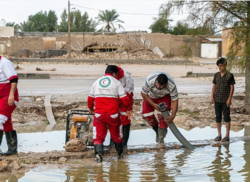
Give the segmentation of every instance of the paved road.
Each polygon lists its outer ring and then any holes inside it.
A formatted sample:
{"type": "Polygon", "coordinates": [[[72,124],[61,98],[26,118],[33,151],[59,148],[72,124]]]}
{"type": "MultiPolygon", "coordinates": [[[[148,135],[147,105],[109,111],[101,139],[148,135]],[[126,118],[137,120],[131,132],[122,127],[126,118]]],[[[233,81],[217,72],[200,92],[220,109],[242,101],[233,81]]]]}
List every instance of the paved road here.
{"type": "MultiPolygon", "coordinates": [[[[19,80],[19,90],[20,96],[44,96],[50,94],[54,95],[63,94],[71,94],[84,93],[88,94],[93,83],[97,79],[87,78],[85,79],[66,79],[34,80],[19,80]]],[[[175,80],[179,93],[183,93],[187,94],[191,96],[204,95],[210,95],[211,91],[211,85],[212,87],[211,81],[198,81],[192,78],[176,78],[175,80]]],[[[141,86],[143,85],[145,78],[135,78],[135,94],[139,94],[141,90],[141,86]]],[[[235,92],[237,93],[244,92],[244,80],[242,79],[237,81],[235,92]]]]}

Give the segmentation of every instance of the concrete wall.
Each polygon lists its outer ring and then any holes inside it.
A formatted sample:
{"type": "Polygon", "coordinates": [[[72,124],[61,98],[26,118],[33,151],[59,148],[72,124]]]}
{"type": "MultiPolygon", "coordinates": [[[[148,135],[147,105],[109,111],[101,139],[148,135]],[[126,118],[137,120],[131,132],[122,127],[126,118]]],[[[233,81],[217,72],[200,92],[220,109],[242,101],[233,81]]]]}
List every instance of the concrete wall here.
{"type": "MultiPolygon", "coordinates": [[[[67,36],[68,33],[66,32],[56,32],[58,33],[52,32],[15,32],[14,34],[15,36],[28,37],[32,36],[41,37],[52,37],[63,36],[67,36]]],[[[110,35],[127,34],[145,34],[148,32],[146,31],[125,31],[121,33],[105,32],[105,35],[110,35]]],[[[103,35],[103,33],[101,32],[71,32],[71,35],[75,36],[76,35],[89,35],[93,36],[98,35],[103,35]]]]}
{"type": "Polygon", "coordinates": [[[56,49],[56,38],[54,37],[43,37],[44,44],[43,47],[44,50],[49,49],[56,49]]]}
{"type": "MultiPolygon", "coordinates": [[[[188,48],[192,51],[193,56],[200,57],[200,44],[199,39],[191,36],[181,35],[174,35],[159,33],[151,33],[149,34],[143,34],[144,40],[151,40],[150,48],[152,49],[157,46],[162,51],[165,56],[171,54],[174,56],[183,56],[188,48]]],[[[18,37],[4,38],[0,38],[0,52],[1,50],[1,44],[4,45],[4,52],[9,55],[15,53],[19,52],[19,51],[24,49],[28,49],[32,52],[38,51],[42,51],[48,49],[56,49],[67,48],[68,37],[65,33],[64,35],[53,37],[18,37]]],[[[77,34],[71,36],[71,45],[77,50],[82,50],[86,46],[96,42],[100,45],[106,44],[106,46],[113,45],[119,46],[122,45],[131,45],[130,40],[126,38],[129,35],[125,34],[119,34],[111,35],[113,34],[97,35],[94,36],[90,35],[77,34]]]]}
{"type": "Polygon", "coordinates": [[[14,36],[14,27],[0,27],[0,37],[9,37],[14,36]]]}
{"type": "Polygon", "coordinates": [[[44,43],[43,38],[37,37],[8,37],[10,38],[4,37],[0,37],[0,45],[3,45],[3,52],[1,53],[9,55],[16,53],[21,51],[20,50],[28,49],[32,52],[45,50],[44,49],[44,43]]]}

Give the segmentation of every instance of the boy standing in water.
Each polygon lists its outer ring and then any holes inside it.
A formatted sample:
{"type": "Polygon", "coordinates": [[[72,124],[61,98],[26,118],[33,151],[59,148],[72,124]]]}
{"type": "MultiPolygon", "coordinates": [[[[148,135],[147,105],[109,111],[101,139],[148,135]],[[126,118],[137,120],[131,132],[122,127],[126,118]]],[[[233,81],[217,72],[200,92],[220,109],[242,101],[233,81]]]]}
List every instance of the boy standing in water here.
{"type": "Polygon", "coordinates": [[[217,65],[220,71],[221,72],[218,72],[214,75],[212,91],[211,99],[211,103],[214,103],[215,108],[216,120],[218,135],[214,140],[217,141],[228,142],[230,141],[229,136],[231,121],[230,114],[230,107],[234,90],[234,86],[235,82],[234,75],[227,70],[227,62],[225,58],[219,58],[221,59],[217,60],[217,65]],[[224,120],[226,123],[226,134],[224,138],[222,140],[221,127],[222,115],[223,113],[224,120]]]}

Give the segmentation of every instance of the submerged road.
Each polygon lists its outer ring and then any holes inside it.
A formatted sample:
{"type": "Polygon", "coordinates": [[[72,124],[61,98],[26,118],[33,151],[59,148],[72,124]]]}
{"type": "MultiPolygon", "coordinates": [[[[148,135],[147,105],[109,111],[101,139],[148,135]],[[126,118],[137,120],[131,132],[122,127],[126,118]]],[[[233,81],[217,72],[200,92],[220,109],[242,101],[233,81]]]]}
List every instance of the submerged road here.
{"type": "MultiPolygon", "coordinates": [[[[19,92],[20,96],[44,96],[50,94],[50,95],[67,94],[73,94],[84,93],[88,94],[92,85],[96,79],[90,78],[86,78],[82,79],[76,78],[78,79],[40,79],[36,80],[20,79],[18,84],[19,92]]],[[[175,78],[176,85],[179,93],[183,94],[187,94],[190,96],[196,96],[209,95],[211,94],[212,82],[210,81],[199,81],[193,78],[175,78]]],[[[244,79],[242,78],[237,80],[236,79],[235,93],[243,93],[245,88],[244,87],[244,79]]],[[[141,90],[141,86],[142,86],[145,80],[144,78],[135,78],[135,94],[139,94],[141,90]]]]}

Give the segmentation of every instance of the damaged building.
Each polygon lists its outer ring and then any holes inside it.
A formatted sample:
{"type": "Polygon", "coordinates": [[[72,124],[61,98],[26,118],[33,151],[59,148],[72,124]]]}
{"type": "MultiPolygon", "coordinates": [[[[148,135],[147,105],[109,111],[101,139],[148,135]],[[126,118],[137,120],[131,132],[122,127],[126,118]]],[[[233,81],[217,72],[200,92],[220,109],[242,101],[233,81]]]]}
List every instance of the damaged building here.
{"type": "MultiPolygon", "coordinates": [[[[71,40],[72,58],[85,59],[85,58],[96,59],[168,59],[174,57],[181,57],[186,56],[201,57],[201,50],[202,42],[200,37],[195,37],[187,35],[175,35],[159,33],[134,32],[114,34],[116,33],[86,33],[80,32],[78,33],[71,33],[71,40]]],[[[5,37],[0,37],[0,54],[16,57],[27,57],[48,58],[52,57],[67,58],[68,40],[68,33],[51,33],[35,32],[31,33],[17,32],[15,36],[5,37]]]]}

